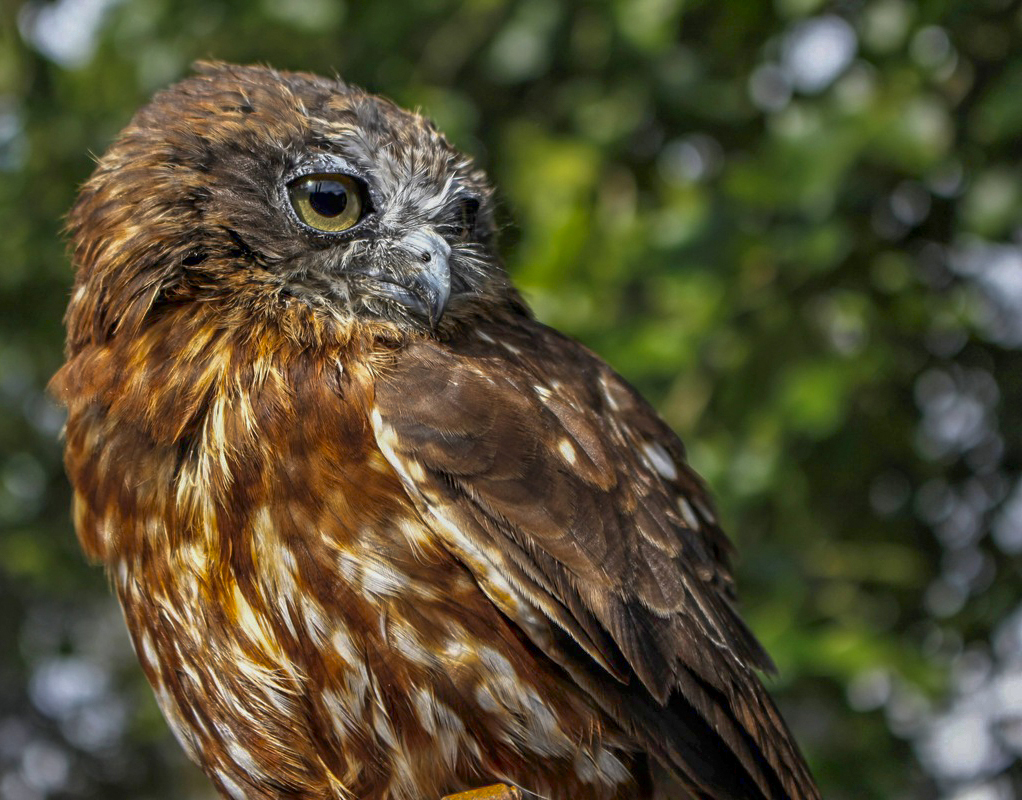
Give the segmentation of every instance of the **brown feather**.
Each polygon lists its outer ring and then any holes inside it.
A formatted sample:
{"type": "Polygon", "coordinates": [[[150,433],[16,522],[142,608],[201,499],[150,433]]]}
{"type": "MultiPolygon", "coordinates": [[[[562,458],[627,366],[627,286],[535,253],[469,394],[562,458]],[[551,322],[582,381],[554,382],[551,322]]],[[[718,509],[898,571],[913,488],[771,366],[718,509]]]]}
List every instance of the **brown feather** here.
{"type": "MultiPolygon", "coordinates": [[[[428,521],[491,593],[507,581],[522,607],[516,622],[542,611],[577,641],[586,654],[625,683],[633,673],[656,703],[676,711],[672,697],[678,693],[713,730],[718,743],[703,742],[706,751],[734,755],[765,797],[814,797],[816,793],[796,746],[750,667],[770,668],[768,658],[734,611],[726,541],[712,517],[704,490],[683,460],[681,445],[645,403],[589,351],[524,317],[479,329],[483,334],[445,342],[413,342],[401,351],[376,386],[376,437],[428,521]]],[[[628,728],[637,724],[626,709],[616,721],[628,728]]],[[[548,653],[567,667],[565,653],[548,653]]]]}

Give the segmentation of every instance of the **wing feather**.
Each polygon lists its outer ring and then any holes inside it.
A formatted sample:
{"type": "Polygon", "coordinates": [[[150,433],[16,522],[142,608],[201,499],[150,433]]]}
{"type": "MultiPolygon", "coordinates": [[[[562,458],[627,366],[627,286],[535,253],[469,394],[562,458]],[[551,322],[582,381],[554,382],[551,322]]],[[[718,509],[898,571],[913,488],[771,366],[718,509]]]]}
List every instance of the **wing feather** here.
{"type": "Polygon", "coordinates": [[[769,658],[734,610],[729,542],[717,524],[708,494],[686,463],[680,440],[633,389],[588,350],[538,323],[522,319],[518,325],[492,326],[484,336],[447,344],[422,339],[403,348],[377,382],[373,420],[380,449],[402,477],[407,491],[427,522],[468,567],[494,602],[582,685],[589,684],[619,722],[641,734],[653,753],[696,791],[724,797],[818,797],[798,750],[753,670],[773,668],[769,658]],[[569,639],[551,633],[543,618],[552,621],[569,639]],[[703,726],[717,746],[693,735],[703,726]],[[722,777],[729,762],[736,777],[722,777]]]}

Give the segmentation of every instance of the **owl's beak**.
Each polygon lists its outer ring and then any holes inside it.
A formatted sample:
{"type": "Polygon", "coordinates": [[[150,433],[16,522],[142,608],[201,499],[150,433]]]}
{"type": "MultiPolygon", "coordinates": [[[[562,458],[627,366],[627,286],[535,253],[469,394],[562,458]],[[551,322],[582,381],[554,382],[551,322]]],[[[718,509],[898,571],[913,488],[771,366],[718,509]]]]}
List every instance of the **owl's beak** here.
{"type": "Polygon", "coordinates": [[[401,270],[382,277],[384,290],[390,298],[429,322],[431,328],[435,329],[445,311],[450,295],[451,280],[449,262],[451,249],[447,241],[432,229],[424,227],[404,237],[396,243],[396,248],[411,257],[410,262],[402,266],[401,270]]]}

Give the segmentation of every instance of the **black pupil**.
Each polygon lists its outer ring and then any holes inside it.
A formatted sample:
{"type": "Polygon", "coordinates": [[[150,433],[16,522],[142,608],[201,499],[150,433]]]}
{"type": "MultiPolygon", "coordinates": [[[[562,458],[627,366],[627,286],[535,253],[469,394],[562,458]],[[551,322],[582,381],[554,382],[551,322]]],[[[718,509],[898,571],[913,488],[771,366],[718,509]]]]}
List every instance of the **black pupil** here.
{"type": "Polygon", "coordinates": [[[348,203],[348,197],[347,190],[340,182],[327,180],[317,180],[307,184],[308,197],[311,208],[319,215],[330,218],[340,215],[345,209],[348,203]]]}

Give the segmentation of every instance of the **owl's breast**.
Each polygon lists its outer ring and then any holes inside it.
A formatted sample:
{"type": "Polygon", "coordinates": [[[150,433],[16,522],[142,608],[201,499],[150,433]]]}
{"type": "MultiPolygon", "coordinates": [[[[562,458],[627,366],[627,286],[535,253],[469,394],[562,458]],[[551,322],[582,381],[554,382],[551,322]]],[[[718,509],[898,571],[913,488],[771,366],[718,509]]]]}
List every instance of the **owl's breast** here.
{"type": "MultiPolygon", "coordinates": [[[[126,567],[119,589],[140,658],[165,713],[187,750],[230,795],[256,797],[253,787],[279,784],[316,788],[317,796],[400,798],[438,797],[456,789],[505,779],[542,788],[552,797],[572,785],[572,797],[611,797],[631,780],[629,757],[615,746],[621,743],[558,669],[541,658],[490,602],[464,568],[440,546],[409,503],[392,498],[389,511],[353,522],[364,499],[335,485],[323,494],[308,492],[253,505],[225,546],[222,531],[177,549],[157,578],[139,579],[126,567]],[[206,550],[204,542],[219,543],[216,551],[206,550]]],[[[225,507],[217,522],[223,525],[240,511],[225,507]]],[[[374,461],[384,483],[391,482],[385,464],[374,461]]]]}
{"type": "MultiPolygon", "coordinates": [[[[244,365],[200,391],[206,372],[168,372],[181,386],[151,386],[159,397],[132,417],[96,402],[73,411],[69,424],[69,470],[76,489],[76,524],[87,549],[106,563],[115,580],[138,656],[167,719],[185,748],[227,796],[239,798],[303,797],[426,798],[507,779],[551,798],[613,798],[632,789],[632,759],[623,737],[554,663],[544,658],[500,611],[414,508],[397,475],[378,449],[369,417],[372,371],[350,360],[298,357],[244,365]],[[163,430],[158,410],[169,392],[182,407],[163,430]]],[[[143,403],[144,393],[125,397],[143,403]]]]}

